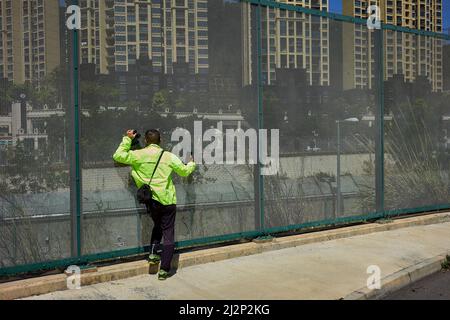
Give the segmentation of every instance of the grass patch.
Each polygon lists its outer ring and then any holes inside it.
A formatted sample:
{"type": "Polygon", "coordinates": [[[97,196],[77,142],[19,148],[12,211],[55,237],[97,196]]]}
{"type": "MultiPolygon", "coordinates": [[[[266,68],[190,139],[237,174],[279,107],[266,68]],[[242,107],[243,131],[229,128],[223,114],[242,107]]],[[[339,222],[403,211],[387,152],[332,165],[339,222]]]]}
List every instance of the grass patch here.
{"type": "Polygon", "coordinates": [[[450,256],[448,255],[447,254],[446,258],[441,264],[442,269],[446,271],[450,270],[450,256]]]}

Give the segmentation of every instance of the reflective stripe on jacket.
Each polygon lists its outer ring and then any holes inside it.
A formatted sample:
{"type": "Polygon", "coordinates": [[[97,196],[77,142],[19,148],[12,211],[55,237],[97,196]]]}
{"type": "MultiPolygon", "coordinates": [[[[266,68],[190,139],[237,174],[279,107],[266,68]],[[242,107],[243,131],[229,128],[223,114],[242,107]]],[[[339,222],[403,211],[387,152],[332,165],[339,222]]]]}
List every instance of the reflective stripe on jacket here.
{"type": "MultiPolygon", "coordinates": [[[[175,155],[169,152],[165,151],[162,157],[157,169],[151,182],[151,187],[153,191],[153,199],[164,205],[170,205],[177,204],[176,194],[176,190],[171,177],[172,171],[183,177],[189,176],[196,169],[196,165],[193,161],[186,165],[175,155]]],[[[112,158],[117,162],[132,166],[132,176],[138,188],[142,187],[144,184],[148,184],[156,164],[160,155],[163,150],[159,145],[152,144],[143,149],[139,150],[130,151],[132,139],[125,136],[112,158]]]]}

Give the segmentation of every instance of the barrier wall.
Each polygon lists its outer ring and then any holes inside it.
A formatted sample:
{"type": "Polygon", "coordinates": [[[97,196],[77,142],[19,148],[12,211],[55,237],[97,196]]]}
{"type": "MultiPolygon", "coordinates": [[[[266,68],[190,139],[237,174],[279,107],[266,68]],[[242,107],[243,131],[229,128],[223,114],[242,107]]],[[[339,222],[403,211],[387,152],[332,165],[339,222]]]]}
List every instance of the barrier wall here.
{"type": "MultiPolygon", "coordinates": [[[[189,142],[199,167],[190,178],[174,177],[178,199],[176,230],[177,248],[183,248],[324,226],[334,226],[412,213],[449,209],[449,143],[448,136],[450,75],[448,35],[382,24],[382,29],[368,30],[367,21],[322,11],[320,2],[311,9],[276,1],[155,0],[138,2],[111,0],[62,2],[55,0],[0,3],[0,276],[59,268],[144,253],[148,248],[152,221],[135,199],[136,188],[130,178],[130,168],[114,163],[112,156],[127,129],[133,128],[142,133],[153,127],[162,131],[164,149],[171,151],[181,140],[172,134],[182,128],[191,134],[189,142]],[[245,162],[236,161],[235,140],[227,140],[227,129],[247,132],[245,162]],[[68,29],[65,21],[71,17],[70,5],[80,5],[81,28],[68,29]],[[222,160],[210,165],[201,159],[208,153],[222,160]],[[279,152],[278,162],[263,163],[264,153],[273,156],[279,152]],[[257,161],[252,163],[252,139],[258,143],[257,161]],[[252,132],[268,134],[267,151],[260,136],[252,132]]],[[[145,147],[143,139],[132,148],[145,147]]]]}

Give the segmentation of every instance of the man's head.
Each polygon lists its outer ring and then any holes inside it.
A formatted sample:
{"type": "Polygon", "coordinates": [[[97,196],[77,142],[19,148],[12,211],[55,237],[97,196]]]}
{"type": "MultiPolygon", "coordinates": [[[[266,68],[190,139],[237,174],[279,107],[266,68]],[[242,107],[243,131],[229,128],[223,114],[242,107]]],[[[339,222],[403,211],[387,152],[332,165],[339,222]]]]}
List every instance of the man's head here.
{"type": "Polygon", "coordinates": [[[147,145],[153,144],[160,145],[161,141],[161,136],[159,131],[155,129],[150,129],[145,133],[145,137],[147,145]]]}

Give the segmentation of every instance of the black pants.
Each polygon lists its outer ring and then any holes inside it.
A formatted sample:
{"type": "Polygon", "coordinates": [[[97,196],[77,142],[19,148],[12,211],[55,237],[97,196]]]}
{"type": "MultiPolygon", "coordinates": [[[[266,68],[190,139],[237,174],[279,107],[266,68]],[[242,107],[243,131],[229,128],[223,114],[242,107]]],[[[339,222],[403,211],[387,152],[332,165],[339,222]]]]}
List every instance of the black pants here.
{"type": "Polygon", "coordinates": [[[156,250],[160,249],[162,239],[164,239],[163,244],[161,258],[161,268],[169,273],[171,266],[171,262],[173,257],[175,246],[175,239],[174,235],[176,212],[176,205],[165,206],[156,201],[152,201],[151,205],[147,205],[147,209],[151,215],[154,225],[151,237],[151,248],[156,254],[156,250]]]}

